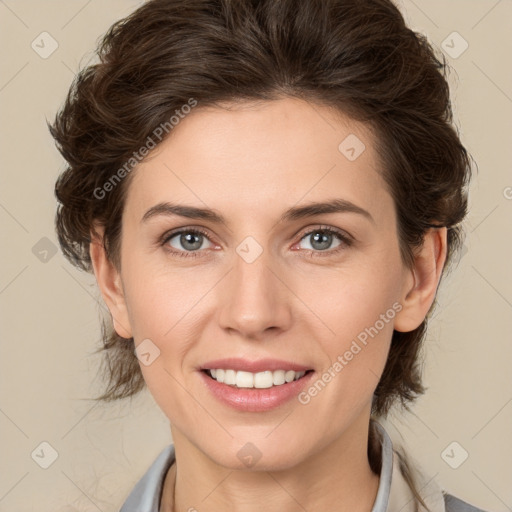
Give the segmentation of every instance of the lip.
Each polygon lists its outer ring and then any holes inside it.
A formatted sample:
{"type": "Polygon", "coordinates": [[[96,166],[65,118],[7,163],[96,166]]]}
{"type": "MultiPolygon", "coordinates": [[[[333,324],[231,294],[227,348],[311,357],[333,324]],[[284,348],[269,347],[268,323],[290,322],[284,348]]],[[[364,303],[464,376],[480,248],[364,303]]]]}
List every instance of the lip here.
{"type": "Polygon", "coordinates": [[[316,372],[305,366],[274,360],[262,360],[251,362],[239,359],[223,359],[206,363],[198,372],[203,383],[212,395],[223,404],[240,411],[249,412],[263,412],[272,410],[281,406],[298,396],[303,389],[310,384],[316,372]],[[259,371],[285,369],[297,371],[312,370],[299,379],[281,385],[263,389],[253,388],[239,388],[219,382],[209,376],[205,370],[218,368],[231,369],[238,371],[250,371],[254,373],[259,371]]]}
{"type": "Polygon", "coordinates": [[[232,369],[236,371],[247,371],[253,373],[261,372],[267,370],[273,371],[282,370],[306,371],[313,368],[287,361],[267,358],[254,361],[241,358],[225,358],[211,361],[204,363],[200,368],[201,370],[210,369],[232,369]]]}

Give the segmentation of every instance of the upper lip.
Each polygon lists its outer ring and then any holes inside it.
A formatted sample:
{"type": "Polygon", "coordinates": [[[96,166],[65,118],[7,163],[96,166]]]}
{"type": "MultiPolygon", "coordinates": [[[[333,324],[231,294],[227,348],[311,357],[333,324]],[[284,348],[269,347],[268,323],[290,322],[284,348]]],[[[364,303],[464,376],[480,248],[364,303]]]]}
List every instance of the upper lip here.
{"type": "Polygon", "coordinates": [[[278,370],[283,370],[304,371],[311,370],[312,368],[292,362],[282,360],[266,358],[252,361],[247,359],[239,358],[226,358],[222,359],[218,359],[206,362],[200,368],[201,370],[212,369],[232,369],[236,371],[245,371],[253,373],[261,372],[267,370],[273,371],[278,370]]]}

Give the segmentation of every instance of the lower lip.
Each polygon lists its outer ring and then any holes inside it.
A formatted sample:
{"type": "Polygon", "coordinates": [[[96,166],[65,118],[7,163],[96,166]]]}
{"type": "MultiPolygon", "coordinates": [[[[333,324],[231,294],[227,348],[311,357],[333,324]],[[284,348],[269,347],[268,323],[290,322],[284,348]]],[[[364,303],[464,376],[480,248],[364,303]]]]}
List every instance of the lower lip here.
{"type": "Polygon", "coordinates": [[[301,391],[310,381],[315,372],[311,372],[297,380],[277,386],[262,389],[252,388],[239,388],[219,382],[208,375],[203,371],[199,371],[200,374],[205,384],[215,397],[225,404],[240,411],[253,412],[261,412],[271,410],[278,407],[292,399],[298,396],[301,391]]]}

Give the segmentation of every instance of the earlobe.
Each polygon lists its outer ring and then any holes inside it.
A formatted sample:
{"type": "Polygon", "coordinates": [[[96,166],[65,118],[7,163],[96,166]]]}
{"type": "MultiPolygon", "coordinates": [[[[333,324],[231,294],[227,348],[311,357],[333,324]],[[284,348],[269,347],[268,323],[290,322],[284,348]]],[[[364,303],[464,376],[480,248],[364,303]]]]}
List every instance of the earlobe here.
{"type": "Polygon", "coordinates": [[[395,318],[394,330],[408,332],[414,330],[422,323],[433,304],[446,259],[447,249],[447,227],[441,228],[432,228],[426,232],[422,246],[415,255],[413,268],[407,270],[401,299],[402,309],[395,318]]]}
{"type": "Polygon", "coordinates": [[[96,226],[95,231],[91,231],[91,241],[89,251],[94,273],[104,301],[108,308],[111,314],[114,328],[118,335],[124,338],[131,338],[132,334],[123,289],[119,272],[107,257],[103,244],[103,227],[96,226]]]}

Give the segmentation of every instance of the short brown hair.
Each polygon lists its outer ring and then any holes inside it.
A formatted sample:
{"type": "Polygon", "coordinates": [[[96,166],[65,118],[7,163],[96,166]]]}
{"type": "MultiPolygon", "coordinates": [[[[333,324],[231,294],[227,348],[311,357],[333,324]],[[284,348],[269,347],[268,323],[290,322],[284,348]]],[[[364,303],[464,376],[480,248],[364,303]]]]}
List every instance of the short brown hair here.
{"type": "MultiPolygon", "coordinates": [[[[60,203],[56,218],[57,233],[63,252],[76,266],[91,272],[89,245],[93,220],[105,226],[104,244],[109,257],[118,265],[122,203],[130,180],[125,178],[103,198],[97,198],[93,191],[102,186],[171,114],[194,97],[200,107],[227,101],[260,100],[294,97],[325,104],[371,125],[378,137],[377,149],[383,163],[383,174],[396,206],[401,254],[404,263],[410,267],[415,248],[419,247],[429,227],[448,227],[448,249],[446,269],[463,240],[461,224],[467,212],[467,187],[471,171],[470,159],[453,126],[445,59],[434,51],[424,36],[409,29],[396,6],[388,0],[189,0],[150,0],[129,16],[113,24],[98,47],[99,62],[80,71],[50,130],[68,165],[56,183],[56,195],[60,203]]],[[[432,307],[422,325],[408,333],[394,331],[388,360],[375,392],[372,413],[384,416],[398,398],[405,407],[424,391],[418,357],[432,307]]],[[[119,337],[108,323],[103,327],[109,385],[99,400],[111,400],[131,396],[143,388],[144,383],[132,341],[119,337]]]]}

